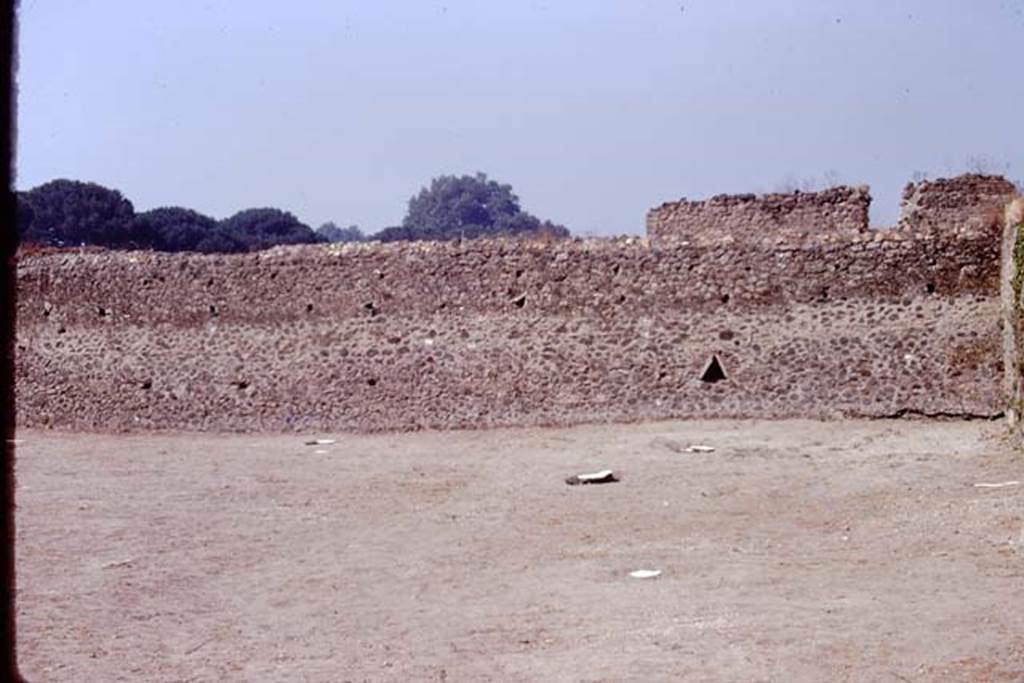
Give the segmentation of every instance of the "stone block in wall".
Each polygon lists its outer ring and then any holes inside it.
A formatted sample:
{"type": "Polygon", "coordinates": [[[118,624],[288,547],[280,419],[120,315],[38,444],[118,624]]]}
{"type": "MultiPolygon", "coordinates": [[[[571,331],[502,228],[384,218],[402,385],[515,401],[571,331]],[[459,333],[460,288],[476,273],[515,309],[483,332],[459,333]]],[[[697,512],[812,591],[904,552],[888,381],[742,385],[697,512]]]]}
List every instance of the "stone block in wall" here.
{"type": "Polygon", "coordinates": [[[1017,194],[1015,186],[1001,175],[965,174],[951,179],[928,180],[917,183],[908,183],[903,192],[897,229],[918,233],[925,233],[998,229],[1006,206],[1017,194]]]}
{"type": "Polygon", "coordinates": [[[867,187],[840,186],[817,192],[800,192],[760,195],[718,195],[706,200],[669,202],[650,210],[646,222],[647,234],[653,244],[669,244],[683,242],[694,244],[718,243],[725,241],[760,244],[774,244],[815,240],[825,235],[852,236],[867,231],[871,197],[867,187]]]}

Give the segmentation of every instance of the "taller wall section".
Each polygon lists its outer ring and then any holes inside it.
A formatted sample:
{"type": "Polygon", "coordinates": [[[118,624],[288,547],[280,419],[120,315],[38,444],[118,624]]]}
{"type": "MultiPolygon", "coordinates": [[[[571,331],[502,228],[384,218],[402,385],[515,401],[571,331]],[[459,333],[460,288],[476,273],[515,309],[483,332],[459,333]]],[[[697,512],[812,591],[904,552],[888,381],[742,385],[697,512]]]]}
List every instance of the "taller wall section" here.
{"type": "Polygon", "coordinates": [[[975,230],[997,230],[1002,223],[1005,207],[1017,196],[1016,186],[1001,176],[975,174],[968,174],[949,179],[940,179],[908,184],[903,191],[900,214],[897,229],[914,233],[944,233],[975,230]]]}
{"type": "Polygon", "coordinates": [[[761,195],[718,195],[706,200],[669,202],[649,211],[646,220],[647,235],[653,244],[707,244],[725,241],[767,245],[821,240],[826,237],[848,239],[863,235],[868,229],[870,197],[867,187],[851,187],[843,186],[817,192],[801,192],[761,195]]]}
{"type": "Polygon", "coordinates": [[[1007,419],[1018,438],[1024,437],[1024,425],[1021,420],[1024,415],[1024,198],[1019,198],[1005,209],[1002,245],[1002,305],[1005,379],[1003,389],[1007,402],[1006,413],[1007,419]]]}

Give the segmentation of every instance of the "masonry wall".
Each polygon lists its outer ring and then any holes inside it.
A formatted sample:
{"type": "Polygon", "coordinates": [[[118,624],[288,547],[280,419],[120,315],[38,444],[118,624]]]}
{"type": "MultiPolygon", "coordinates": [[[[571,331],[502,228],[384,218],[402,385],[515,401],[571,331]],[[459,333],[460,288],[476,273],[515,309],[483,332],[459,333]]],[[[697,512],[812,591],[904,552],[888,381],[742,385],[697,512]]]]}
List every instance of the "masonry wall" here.
{"type": "Polygon", "coordinates": [[[375,430],[569,424],[589,421],[705,417],[806,417],[926,415],[995,416],[1003,410],[999,286],[999,229],[915,236],[902,231],[847,236],[775,246],[709,239],[686,245],[636,239],[525,243],[516,241],[291,247],[256,254],[213,256],[142,253],[63,253],[25,257],[18,266],[17,410],[20,425],[94,429],[285,430],[375,430]],[[711,384],[700,378],[712,355],[718,358],[728,378],[711,384]]]}
{"type": "Polygon", "coordinates": [[[1016,187],[1002,176],[975,174],[968,174],[949,179],[928,180],[917,183],[908,183],[903,192],[897,229],[917,233],[946,233],[964,230],[987,230],[1003,224],[1004,208],[1017,196],[1016,187]]]}
{"type": "Polygon", "coordinates": [[[1006,401],[1006,414],[1008,422],[1018,438],[1024,437],[1024,425],[1021,418],[1024,413],[1024,198],[1019,198],[1007,207],[1004,216],[1004,228],[1002,240],[1002,265],[1001,292],[1004,362],[1005,374],[1003,390],[1006,401]]]}
{"type": "Polygon", "coordinates": [[[801,192],[761,195],[718,195],[706,200],[669,202],[648,211],[646,224],[648,236],[655,245],[684,242],[692,244],[712,244],[723,240],[767,245],[818,240],[823,234],[847,239],[866,233],[869,225],[870,196],[867,187],[856,188],[844,186],[817,192],[801,192]]]}

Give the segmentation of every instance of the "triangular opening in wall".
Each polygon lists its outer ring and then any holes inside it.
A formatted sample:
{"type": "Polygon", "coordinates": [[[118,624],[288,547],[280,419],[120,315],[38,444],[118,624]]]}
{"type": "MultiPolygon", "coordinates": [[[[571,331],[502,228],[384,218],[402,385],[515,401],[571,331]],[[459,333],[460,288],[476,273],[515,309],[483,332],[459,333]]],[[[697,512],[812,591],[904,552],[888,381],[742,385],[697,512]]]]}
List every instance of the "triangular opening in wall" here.
{"type": "Polygon", "coordinates": [[[717,356],[713,355],[706,366],[700,378],[701,382],[712,383],[722,381],[727,379],[725,372],[717,356]]]}

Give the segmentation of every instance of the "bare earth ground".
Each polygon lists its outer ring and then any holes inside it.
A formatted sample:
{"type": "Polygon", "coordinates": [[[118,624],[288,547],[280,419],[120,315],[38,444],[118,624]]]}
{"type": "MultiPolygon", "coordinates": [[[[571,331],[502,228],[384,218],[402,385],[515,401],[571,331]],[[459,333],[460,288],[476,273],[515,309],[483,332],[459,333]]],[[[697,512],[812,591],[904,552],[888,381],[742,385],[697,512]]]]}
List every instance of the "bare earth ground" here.
{"type": "Polygon", "coordinates": [[[23,673],[32,681],[201,680],[288,681],[623,681],[1024,680],[1024,485],[977,489],[974,483],[1024,480],[1024,458],[1003,442],[998,422],[722,422],[338,437],[334,446],[304,446],[302,437],[181,435],[119,436],[21,431],[17,454],[18,652],[23,673]],[[622,482],[600,486],[565,486],[565,476],[605,467],[622,471],[622,482]],[[691,442],[715,445],[713,454],[676,453],[691,442]],[[662,569],[658,579],[631,579],[630,570],[662,569]]]}

